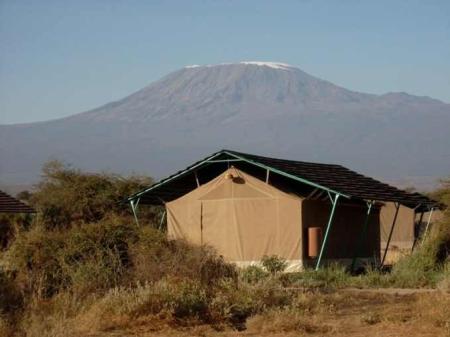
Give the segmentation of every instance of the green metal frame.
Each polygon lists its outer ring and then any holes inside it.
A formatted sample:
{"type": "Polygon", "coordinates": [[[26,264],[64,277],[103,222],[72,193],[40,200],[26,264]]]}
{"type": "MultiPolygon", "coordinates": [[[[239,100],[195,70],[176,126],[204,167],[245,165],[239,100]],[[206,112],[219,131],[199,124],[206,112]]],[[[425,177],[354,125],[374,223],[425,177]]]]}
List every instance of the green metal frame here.
{"type": "Polygon", "coordinates": [[[431,208],[427,222],[427,223],[424,233],[422,237],[422,245],[425,240],[429,227],[431,220],[434,209],[434,207],[431,207],[431,208]]]}
{"type": "Polygon", "coordinates": [[[209,163],[220,163],[227,162],[225,163],[232,162],[238,162],[243,160],[240,159],[225,159],[221,160],[208,160],[209,163]]]}
{"type": "Polygon", "coordinates": [[[295,175],[290,174],[280,170],[260,163],[253,160],[249,159],[246,158],[227,151],[222,152],[227,154],[243,161],[254,165],[270,171],[292,179],[298,181],[307,185],[315,187],[334,194],[338,194],[343,197],[350,198],[350,196],[348,196],[337,191],[330,189],[319,184],[314,183],[310,181],[299,177],[295,175]]]}
{"type": "Polygon", "coordinates": [[[162,214],[158,229],[161,230],[162,228],[163,223],[166,216],[167,211],[165,210],[167,209],[164,209],[163,214],[162,214]]]}
{"type": "Polygon", "coordinates": [[[203,165],[212,159],[217,157],[222,154],[223,154],[223,152],[219,152],[210,156],[189,168],[179,173],[162,180],[146,189],[136,193],[128,198],[129,201],[137,198],[166,183],[173,180],[181,177],[189,173],[199,167],[203,165]]]}
{"type": "Polygon", "coordinates": [[[317,271],[320,267],[321,262],[325,251],[329,233],[332,223],[334,216],[337,203],[338,199],[340,196],[340,194],[335,194],[334,200],[333,198],[332,198],[330,194],[329,195],[332,203],[332,207],[324,237],[321,247],[320,251],[316,264],[315,270],[317,271]]]}
{"type": "Polygon", "coordinates": [[[357,259],[362,247],[366,234],[369,221],[370,217],[371,210],[374,203],[373,201],[370,201],[366,204],[368,205],[368,209],[366,215],[366,217],[364,223],[363,228],[359,242],[358,244],[357,242],[357,248],[355,249],[355,253],[352,262],[351,267],[351,271],[353,272],[356,265],[357,259]]]}
{"type": "Polygon", "coordinates": [[[384,253],[379,267],[381,268],[384,266],[385,258],[386,258],[390,243],[393,233],[399,211],[400,203],[396,202],[398,203],[395,203],[396,209],[393,220],[391,228],[389,234],[384,253]]]}
{"type": "Polygon", "coordinates": [[[138,207],[140,199],[141,198],[137,198],[136,201],[133,199],[130,200],[130,203],[135,220],[137,226],[139,227],[139,222],[137,214],[138,207]]]}

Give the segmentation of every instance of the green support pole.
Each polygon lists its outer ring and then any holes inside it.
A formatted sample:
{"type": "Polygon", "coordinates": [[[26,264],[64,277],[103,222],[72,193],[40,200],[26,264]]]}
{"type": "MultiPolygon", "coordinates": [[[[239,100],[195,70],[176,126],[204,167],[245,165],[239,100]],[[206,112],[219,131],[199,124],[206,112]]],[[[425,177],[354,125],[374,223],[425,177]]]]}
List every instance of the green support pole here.
{"type": "Polygon", "coordinates": [[[394,216],[393,221],[388,238],[383,256],[380,264],[380,268],[382,268],[384,264],[385,260],[388,250],[393,233],[397,218],[399,210],[400,204],[398,203],[396,203],[396,210],[394,216]]]}
{"type": "Polygon", "coordinates": [[[414,250],[419,239],[420,234],[420,230],[422,226],[423,216],[424,216],[424,212],[422,211],[420,215],[419,220],[415,225],[414,235],[414,239],[411,251],[415,251],[414,250]]]}
{"type": "Polygon", "coordinates": [[[131,201],[130,199],[130,203],[135,220],[137,226],[139,227],[139,223],[137,215],[137,206],[138,208],[139,198],[135,204],[135,202],[133,198],[131,201]]]}
{"type": "Polygon", "coordinates": [[[369,220],[371,210],[373,203],[372,201],[368,203],[368,208],[365,220],[363,227],[363,231],[362,231],[360,239],[352,261],[351,267],[351,271],[353,272],[356,264],[357,258],[358,255],[361,250],[364,238],[365,238],[369,220]]]}
{"type": "Polygon", "coordinates": [[[318,259],[316,265],[315,269],[316,271],[319,269],[323,255],[325,251],[327,241],[332,222],[334,215],[337,202],[340,195],[336,194],[334,199],[331,199],[332,204],[332,208],[325,233],[323,242],[322,243],[318,259]]]}
{"type": "Polygon", "coordinates": [[[429,211],[429,215],[426,227],[424,233],[422,237],[422,245],[425,241],[425,239],[428,231],[432,216],[434,209],[432,206],[430,213],[429,211]]]}
{"type": "Polygon", "coordinates": [[[163,223],[166,215],[166,211],[165,209],[161,217],[160,223],[158,229],[161,230],[162,228],[163,223]]]}

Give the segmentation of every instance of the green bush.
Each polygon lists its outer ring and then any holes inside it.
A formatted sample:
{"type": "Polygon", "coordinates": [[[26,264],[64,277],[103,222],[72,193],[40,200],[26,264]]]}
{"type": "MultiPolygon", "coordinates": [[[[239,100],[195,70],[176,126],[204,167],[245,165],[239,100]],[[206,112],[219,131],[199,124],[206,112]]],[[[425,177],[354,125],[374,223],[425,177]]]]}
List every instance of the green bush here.
{"type": "Polygon", "coordinates": [[[262,310],[263,304],[255,291],[254,287],[246,283],[240,283],[237,288],[234,282],[224,280],[215,290],[211,297],[209,308],[209,314],[211,322],[217,324],[223,323],[228,324],[241,331],[245,326],[246,319],[250,316],[262,310]]]}
{"type": "Polygon", "coordinates": [[[307,268],[300,272],[286,274],[284,275],[280,275],[280,280],[284,286],[291,286],[305,288],[341,288],[349,285],[351,275],[346,271],[345,267],[338,264],[330,264],[330,265],[323,267],[318,270],[307,268]]]}
{"type": "Polygon", "coordinates": [[[94,224],[86,224],[80,227],[74,227],[64,232],[58,231],[48,231],[39,226],[28,232],[24,233],[16,239],[7,253],[6,258],[8,267],[17,273],[19,282],[26,291],[40,298],[48,298],[62,290],[69,288],[74,291],[81,292],[88,292],[115,286],[125,281],[127,269],[130,263],[130,259],[128,251],[129,244],[137,239],[136,228],[135,224],[126,224],[125,220],[118,218],[110,218],[94,224]]]}
{"type": "Polygon", "coordinates": [[[200,318],[200,316],[205,316],[208,308],[208,300],[205,289],[202,287],[201,283],[195,280],[186,279],[178,280],[169,278],[165,278],[156,282],[148,283],[134,287],[121,287],[111,289],[100,302],[99,306],[102,306],[102,312],[110,312],[118,314],[126,314],[131,316],[148,315],[155,315],[163,312],[177,319],[186,318],[200,318]]]}
{"type": "Polygon", "coordinates": [[[232,280],[236,284],[238,280],[238,273],[235,265],[225,262],[222,256],[218,257],[212,254],[208,254],[202,262],[200,269],[200,277],[202,284],[203,284],[209,287],[216,285],[217,283],[227,279],[232,280]]]}
{"type": "Polygon", "coordinates": [[[173,276],[185,278],[198,279],[205,285],[212,286],[223,279],[231,279],[237,281],[237,271],[234,264],[226,263],[222,257],[218,257],[212,249],[208,247],[193,246],[182,240],[169,240],[163,232],[147,227],[139,229],[138,234],[139,238],[134,244],[130,246],[130,252],[132,263],[132,276],[134,281],[144,283],[150,281],[156,281],[167,276],[173,276]]]}
{"type": "Polygon", "coordinates": [[[241,279],[245,282],[252,284],[259,282],[265,279],[269,276],[269,273],[259,266],[253,265],[241,269],[240,274],[241,279]]]}
{"type": "Polygon", "coordinates": [[[282,272],[286,269],[287,265],[287,264],[286,260],[276,255],[274,255],[268,256],[266,255],[262,257],[261,262],[263,266],[269,273],[274,274],[282,272]]]}
{"type": "Polygon", "coordinates": [[[446,217],[439,222],[435,223],[428,236],[422,244],[409,256],[407,256],[397,262],[394,266],[391,275],[392,279],[396,286],[403,287],[411,287],[434,286],[439,281],[440,275],[444,272],[446,263],[449,263],[450,237],[450,219],[447,213],[446,217]]]}

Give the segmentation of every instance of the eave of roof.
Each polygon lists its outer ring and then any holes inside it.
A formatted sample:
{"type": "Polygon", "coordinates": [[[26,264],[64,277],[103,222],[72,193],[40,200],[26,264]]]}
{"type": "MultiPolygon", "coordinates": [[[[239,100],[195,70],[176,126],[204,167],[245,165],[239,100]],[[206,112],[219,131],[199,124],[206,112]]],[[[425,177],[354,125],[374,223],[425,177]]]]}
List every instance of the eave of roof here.
{"type": "Polygon", "coordinates": [[[0,213],[37,213],[34,209],[18,200],[14,198],[6,193],[2,191],[0,191],[0,213]]]}

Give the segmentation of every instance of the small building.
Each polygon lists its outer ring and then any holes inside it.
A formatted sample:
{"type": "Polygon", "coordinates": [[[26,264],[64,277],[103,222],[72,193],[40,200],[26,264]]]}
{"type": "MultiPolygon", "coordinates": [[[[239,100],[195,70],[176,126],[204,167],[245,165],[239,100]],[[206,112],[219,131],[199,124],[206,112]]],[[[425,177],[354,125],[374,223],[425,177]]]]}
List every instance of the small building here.
{"type": "Polygon", "coordinates": [[[35,213],[35,210],[29,206],[16,199],[4,192],[0,190],[0,250],[6,248],[12,236],[11,217],[9,216],[2,216],[5,214],[31,214],[35,213]]]}
{"type": "Polygon", "coordinates": [[[15,198],[0,190],[0,213],[24,213],[29,214],[36,213],[34,209],[15,198]]]}
{"type": "Polygon", "coordinates": [[[339,165],[321,164],[264,157],[227,150],[222,150],[211,155],[206,158],[128,198],[137,219],[137,209],[140,204],[163,205],[167,213],[167,234],[172,239],[184,239],[195,244],[212,246],[228,261],[244,266],[258,263],[264,255],[278,255],[288,261],[288,271],[299,270],[306,266],[318,267],[323,263],[336,262],[355,267],[363,263],[382,265],[391,239],[414,241],[414,215],[440,206],[436,202],[420,194],[406,192],[357,173],[339,165]],[[395,229],[397,219],[401,219],[400,223],[407,228],[395,229]]]}

